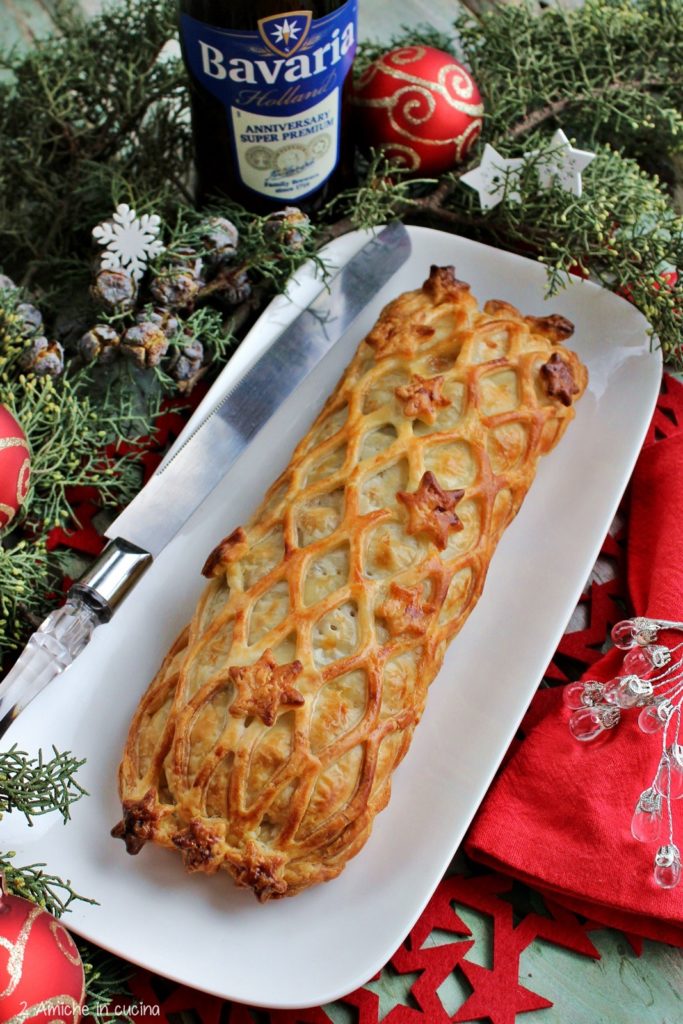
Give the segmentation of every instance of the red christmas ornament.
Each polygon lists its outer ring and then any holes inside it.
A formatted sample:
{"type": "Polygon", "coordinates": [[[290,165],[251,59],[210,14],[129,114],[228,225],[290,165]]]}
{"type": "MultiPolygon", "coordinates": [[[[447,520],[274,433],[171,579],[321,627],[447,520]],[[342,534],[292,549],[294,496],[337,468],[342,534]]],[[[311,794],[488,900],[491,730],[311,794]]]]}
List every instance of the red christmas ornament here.
{"type": "Polygon", "coordinates": [[[411,46],[393,50],[372,62],[359,77],[354,94],[360,125],[359,137],[369,146],[382,150],[388,158],[401,164],[411,171],[433,175],[445,172],[464,159],[480,133],[482,125],[483,105],[477,86],[466,69],[447,53],[428,46],[411,46]]]}
{"type": "Polygon", "coordinates": [[[52,916],[34,903],[3,891],[0,895],[0,1021],[11,1023],[15,1021],[25,1024],[78,1024],[82,1017],[85,994],[85,980],[83,967],[77,947],[66,929],[52,916]]]}
{"type": "Polygon", "coordinates": [[[30,475],[29,447],[24,433],[14,417],[4,406],[0,405],[0,531],[9,524],[25,499],[27,494],[30,475]]]}

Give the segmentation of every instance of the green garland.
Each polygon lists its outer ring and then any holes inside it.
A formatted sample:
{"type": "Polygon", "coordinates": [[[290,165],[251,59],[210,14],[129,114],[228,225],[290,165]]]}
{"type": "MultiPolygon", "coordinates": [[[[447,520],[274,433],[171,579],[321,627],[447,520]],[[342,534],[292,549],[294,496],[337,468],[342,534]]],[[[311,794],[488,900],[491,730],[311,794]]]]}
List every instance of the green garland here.
{"type": "MultiPolygon", "coordinates": [[[[240,245],[227,272],[249,286],[231,297],[221,273],[202,285],[193,308],[182,312],[183,344],[202,340],[208,380],[229,357],[246,326],[299,265],[326,242],[352,228],[373,226],[394,217],[450,230],[532,256],[547,264],[549,293],[560,289],[573,269],[629,296],[648,318],[671,368],[682,369],[683,279],[672,284],[668,271],[683,267],[683,223],[676,207],[677,173],[683,137],[683,0],[587,0],[579,10],[537,10],[521,4],[495,6],[478,18],[462,13],[450,38],[426,28],[400,32],[394,45],[422,42],[451,50],[470,68],[484,97],[486,112],[482,143],[489,141],[505,156],[528,155],[518,187],[522,202],[505,201],[484,214],[474,192],[458,182],[462,167],[436,181],[408,179],[375,154],[359,158],[356,181],[309,224],[273,232],[273,224],[230,203],[199,213],[193,205],[190,185],[191,143],[184,69],[163,47],[176,33],[176,0],[123,0],[90,22],[84,21],[67,2],[59,5],[59,34],[25,54],[0,60],[8,74],[0,86],[0,266],[18,287],[0,286],[0,399],[24,427],[32,452],[31,488],[23,509],[0,540],[0,655],[15,652],[58,597],[64,572],[76,573],[65,552],[48,550],[48,533],[56,525],[67,529],[74,524],[73,487],[96,488],[104,517],[128,502],[140,486],[141,439],[151,433],[164,400],[179,398],[184,389],[170,371],[180,342],[172,340],[165,361],[145,367],[120,359],[110,365],[83,362],[74,342],[96,320],[123,331],[134,322],[134,310],[101,314],[90,299],[92,226],[108,218],[119,202],[163,217],[165,250],[151,273],[168,274],[188,250],[202,257],[208,216],[228,217],[240,232],[240,245]],[[597,155],[584,174],[584,195],[579,199],[557,188],[540,193],[536,169],[556,127],[597,155]],[[19,304],[39,305],[51,339],[59,339],[67,352],[63,374],[41,378],[23,364],[28,340],[19,304]]],[[[13,749],[0,757],[0,808],[32,814],[58,809],[66,818],[70,801],[82,795],[72,776],[79,765],[69,754],[38,761],[13,749]]],[[[43,873],[43,865],[15,867],[11,854],[0,854],[8,884],[59,914],[78,896],[69,883],[43,873]]],[[[81,943],[93,1003],[103,1003],[122,986],[121,964],[81,943]]],[[[366,43],[359,49],[358,70],[385,48],[366,43]]]]}

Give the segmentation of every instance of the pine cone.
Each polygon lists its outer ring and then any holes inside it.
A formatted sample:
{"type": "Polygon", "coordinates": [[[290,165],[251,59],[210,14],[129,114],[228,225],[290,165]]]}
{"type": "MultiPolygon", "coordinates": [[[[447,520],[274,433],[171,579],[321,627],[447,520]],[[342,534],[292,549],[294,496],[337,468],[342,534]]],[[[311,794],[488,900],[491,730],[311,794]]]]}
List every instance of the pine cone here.
{"type": "Polygon", "coordinates": [[[131,309],[134,304],[137,292],[137,283],[130,273],[124,269],[115,270],[102,268],[97,273],[93,284],[90,289],[91,295],[96,304],[110,312],[121,312],[131,309]]]}
{"type": "Polygon", "coordinates": [[[252,295],[252,285],[246,270],[242,267],[230,268],[222,268],[212,284],[216,286],[214,291],[230,305],[237,305],[247,300],[252,295]]]}
{"type": "Polygon", "coordinates": [[[21,368],[40,377],[47,376],[56,377],[60,375],[64,368],[64,351],[62,345],[57,341],[50,341],[42,335],[33,339],[28,349],[23,352],[19,360],[21,368]]]}
{"type": "Polygon", "coordinates": [[[197,293],[204,284],[202,273],[202,263],[194,249],[187,247],[172,254],[172,264],[159,272],[150,282],[150,292],[155,302],[168,309],[186,309],[192,306],[197,293]]]}
{"type": "Polygon", "coordinates": [[[127,357],[132,359],[139,368],[156,367],[169,348],[169,339],[156,323],[148,320],[128,328],[121,338],[121,351],[127,357]]]}
{"type": "Polygon", "coordinates": [[[310,218],[298,208],[288,206],[282,210],[274,212],[267,217],[264,226],[264,237],[285,246],[295,251],[300,250],[303,246],[310,228],[310,218]]]}
{"type": "Polygon", "coordinates": [[[159,307],[145,310],[136,315],[136,321],[138,324],[145,323],[153,323],[170,339],[174,337],[178,330],[180,325],[180,320],[169,310],[159,307]]]}
{"type": "Polygon", "coordinates": [[[42,314],[37,307],[29,303],[19,303],[16,308],[16,312],[22,322],[22,332],[27,338],[37,333],[43,327],[43,319],[42,314]]]}
{"type": "Polygon", "coordinates": [[[97,324],[79,338],[76,346],[79,353],[86,361],[97,361],[103,364],[109,364],[113,362],[119,349],[121,339],[119,333],[109,324],[97,324]]]}
{"type": "Polygon", "coordinates": [[[205,263],[209,266],[216,267],[227,262],[235,256],[239,241],[239,233],[237,227],[227,218],[216,216],[206,221],[202,228],[202,241],[209,251],[204,256],[205,263]]]}
{"type": "Polygon", "coordinates": [[[170,375],[178,382],[178,390],[185,393],[189,393],[207,369],[203,366],[204,352],[202,342],[195,338],[179,352],[169,371],[170,375]]]}

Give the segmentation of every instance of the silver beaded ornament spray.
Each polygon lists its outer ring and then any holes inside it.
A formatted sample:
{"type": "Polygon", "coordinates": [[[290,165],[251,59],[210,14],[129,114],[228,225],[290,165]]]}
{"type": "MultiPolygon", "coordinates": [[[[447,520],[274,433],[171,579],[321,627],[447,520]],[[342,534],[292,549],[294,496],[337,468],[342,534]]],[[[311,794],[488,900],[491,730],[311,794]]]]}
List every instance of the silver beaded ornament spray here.
{"type": "Polygon", "coordinates": [[[615,646],[625,652],[621,673],[606,683],[591,681],[568,684],[563,693],[564,702],[572,712],[569,722],[570,731],[577,741],[588,742],[619,723],[623,711],[639,708],[638,725],[643,733],[661,736],[661,757],[654,777],[638,798],[631,822],[631,834],[642,843],[659,843],[654,859],[654,880],[663,889],[672,889],[681,881],[681,853],[674,840],[672,801],[683,798],[683,746],[680,742],[681,710],[683,703],[683,641],[670,648],[656,642],[660,629],[683,631],[683,622],[637,617],[618,622],[610,632],[615,646]]]}

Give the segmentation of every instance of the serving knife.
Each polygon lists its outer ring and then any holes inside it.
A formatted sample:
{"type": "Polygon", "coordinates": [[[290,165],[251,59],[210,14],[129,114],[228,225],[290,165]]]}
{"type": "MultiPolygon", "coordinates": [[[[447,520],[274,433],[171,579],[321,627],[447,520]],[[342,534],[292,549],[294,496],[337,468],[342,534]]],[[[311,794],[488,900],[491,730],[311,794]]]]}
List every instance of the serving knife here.
{"type": "Polygon", "coordinates": [[[344,336],[367,305],[410,256],[411,244],[407,230],[398,221],[381,230],[328,281],[327,286],[283,331],[169,459],[162,463],[150,480],[105,532],[109,542],[91,568],[70,588],[65,604],[51,613],[38,628],[0,686],[0,737],[4,734],[19,714],[44,687],[63,672],[86,647],[96,627],[107,622],[139,579],[226,474],[232,464],[287,397],[307,377],[336,342],[344,336]]]}

